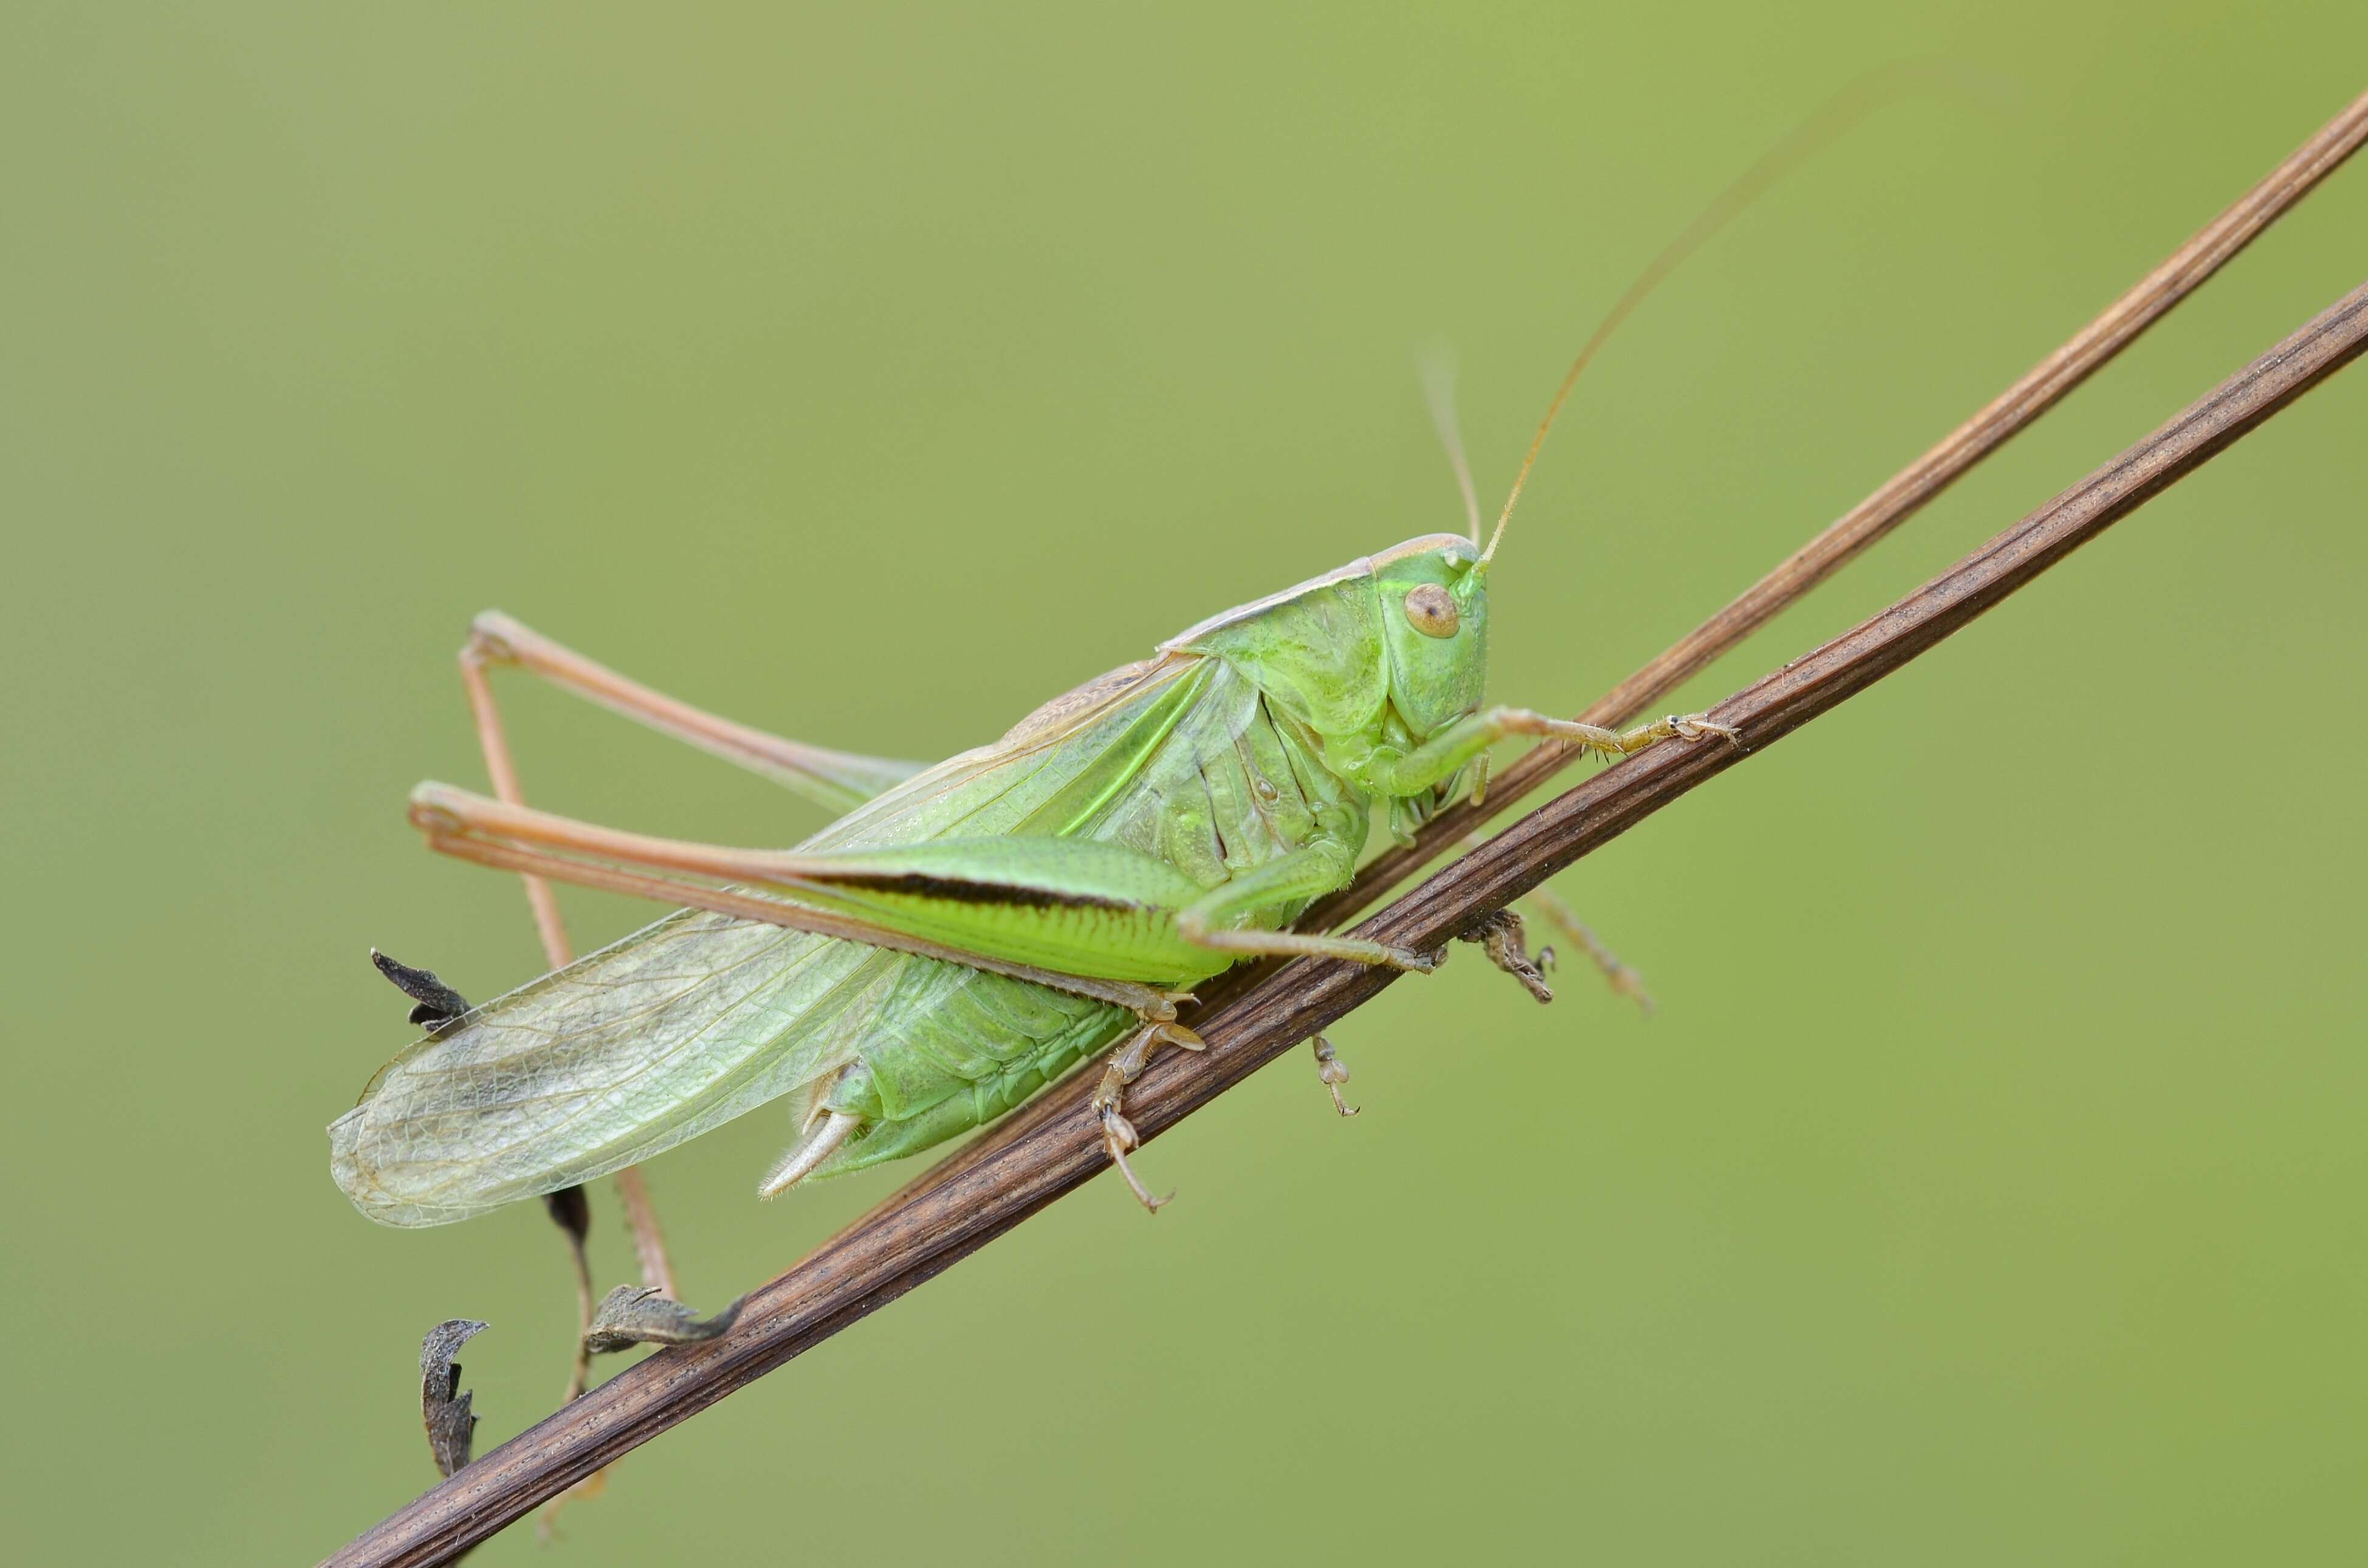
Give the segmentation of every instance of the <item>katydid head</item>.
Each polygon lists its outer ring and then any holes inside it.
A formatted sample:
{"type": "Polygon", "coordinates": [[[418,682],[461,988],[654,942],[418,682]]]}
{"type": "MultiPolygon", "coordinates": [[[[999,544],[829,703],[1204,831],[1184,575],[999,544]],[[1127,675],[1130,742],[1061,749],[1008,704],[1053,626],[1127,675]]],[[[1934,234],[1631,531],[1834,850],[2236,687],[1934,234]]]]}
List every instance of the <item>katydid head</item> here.
{"type": "Polygon", "coordinates": [[[1389,703],[1417,742],[1479,707],[1486,678],[1487,605],[1485,567],[1476,546],[1454,536],[1431,536],[1372,558],[1387,670],[1389,703]]]}
{"type": "Polygon", "coordinates": [[[1206,620],[1161,644],[1161,652],[1217,655],[1250,676],[1269,701],[1325,738],[1381,734],[1392,713],[1417,743],[1479,705],[1486,673],[1486,599],[1478,548],[1461,535],[1433,534],[1408,541],[1206,620]]]}

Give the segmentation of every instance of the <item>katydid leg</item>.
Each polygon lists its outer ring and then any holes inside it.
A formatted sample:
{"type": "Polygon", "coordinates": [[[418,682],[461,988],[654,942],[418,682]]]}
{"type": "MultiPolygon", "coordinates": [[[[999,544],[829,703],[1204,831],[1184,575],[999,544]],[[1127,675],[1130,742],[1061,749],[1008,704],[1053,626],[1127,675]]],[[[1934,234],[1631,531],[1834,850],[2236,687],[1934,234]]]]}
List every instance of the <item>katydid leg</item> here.
{"type": "MultiPolygon", "coordinates": [[[[1557,956],[1554,947],[1542,947],[1532,955],[1526,949],[1524,922],[1515,909],[1508,907],[1487,917],[1461,939],[1480,943],[1493,965],[1516,978],[1540,1003],[1551,1002],[1555,994],[1545,978],[1557,956]]],[[[1649,1017],[1655,1006],[1637,972],[1621,960],[1578,919],[1567,904],[1551,893],[1538,889],[1520,902],[1586,954],[1615,994],[1631,999],[1649,1017]]]]}
{"type": "Polygon", "coordinates": [[[1174,1197],[1155,1198],[1142,1184],[1125,1156],[1141,1144],[1139,1134],[1123,1112],[1123,1088],[1140,1076],[1161,1043],[1196,1051],[1205,1049],[1204,1042],[1192,1031],[1171,1022],[1150,1022],[1138,1030],[1110,1056],[1090,1104],[1100,1119],[1106,1149],[1129,1187],[1148,1211],[1155,1212],[1174,1197]]]}
{"type": "MultiPolygon", "coordinates": [[[[882,907],[851,914],[841,901],[867,882],[923,873],[980,892],[1025,893],[1069,873],[1110,878],[1135,867],[1176,881],[1174,870],[1113,845],[1087,841],[1019,839],[988,843],[1016,864],[992,867],[979,862],[980,842],[945,841],[872,851],[775,851],[712,845],[625,832],[495,801],[445,785],[426,782],[413,791],[413,819],[438,850],[483,862],[523,867],[524,859],[488,856],[489,847],[532,846],[564,852],[532,858],[536,869],[590,885],[619,889],[616,878],[573,856],[640,869],[774,884],[784,897],[761,899],[686,880],[668,880],[651,895],[1029,978],[1156,1016],[1148,1002],[1043,978],[1047,975],[1078,976],[1096,956],[1074,945],[1048,962],[1031,962],[954,945],[963,939],[939,930],[960,916],[882,907]],[[787,900],[831,899],[828,910],[787,900]]],[[[1147,926],[1171,919],[1185,951],[1323,956],[1428,973],[1436,958],[1366,939],[1304,933],[1227,929],[1230,921],[1263,909],[1306,901],[1344,884],[1351,864],[1347,840],[1327,835],[1247,872],[1178,908],[1146,891],[1133,908],[1147,926]]],[[[952,908],[995,906],[1011,933],[1050,906],[1028,896],[1004,903],[965,895],[951,901],[952,908]]],[[[1156,994],[1138,983],[1133,993],[1156,994]]]]}
{"type": "Polygon", "coordinates": [[[578,696],[772,779],[834,812],[846,812],[922,770],[926,764],[841,752],[784,738],[699,709],[624,676],[537,632],[497,610],[478,615],[461,655],[464,671],[476,670],[472,679],[481,683],[484,667],[503,665],[519,667],[578,696]]]}
{"type": "Polygon", "coordinates": [[[1317,1034],[1310,1041],[1317,1066],[1317,1077],[1329,1092],[1338,1115],[1344,1119],[1357,1116],[1361,1108],[1346,1105],[1340,1089],[1350,1078],[1349,1069],[1338,1058],[1335,1049],[1326,1036],[1317,1034]]]}
{"type": "MultiPolygon", "coordinates": [[[[1549,926],[1587,955],[1612,992],[1632,1001],[1649,1017],[1656,1006],[1637,971],[1623,962],[1578,918],[1569,905],[1545,888],[1535,889],[1521,901],[1549,926]]],[[[1556,950],[1550,946],[1540,950],[1535,960],[1540,968],[1549,968],[1556,950]]]]}
{"type": "MultiPolygon", "coordinates": [[[[524,795],[501,716],[485,673],[485,660],[474,637],[459,653],[459,665],[483,756],[496,798],[510,805],[524,806],[524,795]]],[[[526,875],[521,879],[547,961],[554,971],[572,962],[575,955],[552,889],[544,879],[526,875]]]]}
{"type": "Polygon", "coordinates": [[[1386,796],[1412,796],[1448,779],[1499,741],[1518,735],[1558,740],[1606,756],[1627,756],[1666,739],[1736,738],[1736,731],[1702,714],[1666,717],[1620,731],[1548,716],[1530,710],[1499,706],[1486,709],[1456,722],[1403,756],[1372,759],[1363,768],[1367,784],[1386,796]]]}
{"type": "Polygon", "coordinates": [[[1232,879],[1177,913],[1177,929],[1187,941],[1219,951],[1247,956],[1276,955],[1329,957],[1426,974],[1437,966],[1439,957],[1362,938],[1315,933],[1225,928],[1230,920],[1267,908],[1307,902],[1347,884],[1353,870],[1352,853],[1344,839],[1326,835],[1232,879]]]}
{"type": "MultiPolygon", "coordinates": [[[[1656,1006],[1638,972],[1620,960],[1578,917],[1568,903],[1543,886],[1516,901],[1588,955],[1614,994],[1628,997],[1649,1017],[1656,1006]]],[[[1519,926],[1510,934],[1511,952],[1520,957],[1521,969],[1501,960],[1496,946],[1486,948],[1492,962],[1516,974],[1540,1001],[1551,1001],[1553,993],[1543,981],[1543,972],[1551,969],[1557,951],[1552,947],[1542,948],[1532,958],[1523,949],[1519,926]]],[[[1486,841],[1481,833],[1466,834],[1462,841],[1467,849],[1477,849],[1486,841]]],[[[1470,939],[1489,942],[1485,926],[1470,939]]]]}
{"type": "Polygon", "coordinates": [[[1071,974],[959,949],[863,919],[682,877],[649,874],[649,870],[699,869],[719,858],[768,855],[622,833],[524,807],[515,807],[447,786],[427,784],[414,791],[413,818],[433,850],[476,863],[712,912],[979,969],[1127,1008],[1147,1020],[1170,1019],[1186,994],[1133,983],[1071,974]]]}
{"type": "Polygon", "coordinates": [[[1551,963],[1552,950],[1542,951],[1534,960],[1526,950],[1523,919],[1514,910],[1508,908],[1495,911],[1460,938],[1480,944],[1493,966],[1513,976],[1540,1004],[1552,1002],[1554,994],[1544,978],[1543,967],[1551,963]]]}

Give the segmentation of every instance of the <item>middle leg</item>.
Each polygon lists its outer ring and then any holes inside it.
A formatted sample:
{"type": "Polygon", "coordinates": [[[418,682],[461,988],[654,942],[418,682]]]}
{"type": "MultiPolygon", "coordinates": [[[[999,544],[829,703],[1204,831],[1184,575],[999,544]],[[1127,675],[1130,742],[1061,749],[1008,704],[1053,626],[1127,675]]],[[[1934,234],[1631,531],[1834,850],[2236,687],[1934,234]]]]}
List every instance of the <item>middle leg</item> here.
{"type": "Polygon", "coordinates": [[[1326,957],[1427,974],[1436,968],[1442,957],[1353,937],[1296,931],[1232,928],[1233,921],[1262,912],[1300,904],[1346,885],[1353,869],[1353,856],[1344,836],[1328,834],[1215,888],[1177,913],[1177,930],[1189,942],[1222,952],[1248,956],[1326,957]]]}

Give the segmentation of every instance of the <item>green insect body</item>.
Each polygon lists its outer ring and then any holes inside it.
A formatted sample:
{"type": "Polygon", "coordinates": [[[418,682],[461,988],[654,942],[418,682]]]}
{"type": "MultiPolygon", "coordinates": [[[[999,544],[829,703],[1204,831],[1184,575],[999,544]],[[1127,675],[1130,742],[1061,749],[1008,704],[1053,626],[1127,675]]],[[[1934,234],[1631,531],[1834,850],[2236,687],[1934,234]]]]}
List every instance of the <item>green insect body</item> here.
{"type": "Polygon", "coordinates": [[[1481,709],[1486,658],[1486,557],[1460,535],[1420,538],[1192,627],[1156,652],[1047,704],[998,741],[890,784],[794,850],[766,858],[739,883],[796,910],[825,912],[996,965],[1000,971],[701,908],[684,909],[472,1012],[398,1054],[330,1130],[335,1179],[365,1215],[395,1226],[444,1223],[617,1171],[783,1096],[799,1094],[803,1127],[833,1118],[845,1137],[814,1174],[848,1171],[921,1150],[992,1119],[1140,1024],[1138,1010],[1006,971],[1009,966],[1181,990],[1240,960],[1246,933],[1276,932],[1351,876],[1377,801],[1402,835],[1458,793],[1469,765],[1507,733],[1568,733],[1519,710],[1481,709]]]}

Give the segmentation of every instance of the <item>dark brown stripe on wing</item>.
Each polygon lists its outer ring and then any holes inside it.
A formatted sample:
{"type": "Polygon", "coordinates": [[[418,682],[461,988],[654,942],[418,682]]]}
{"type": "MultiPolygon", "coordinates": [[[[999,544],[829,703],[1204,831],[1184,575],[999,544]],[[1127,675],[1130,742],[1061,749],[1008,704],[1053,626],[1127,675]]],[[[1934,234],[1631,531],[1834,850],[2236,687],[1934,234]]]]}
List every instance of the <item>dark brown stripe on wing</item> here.
{"type": "Polygon", "coordinates": [[[1143,908],[1140,903],[1098,895],[944,878],[920,873],[874,873],[850,872],[800,878],[822,886],[934,897],[960,903],[1037,908],[1058,907],[1089,907],[1124,911],[1143,908]]]}

